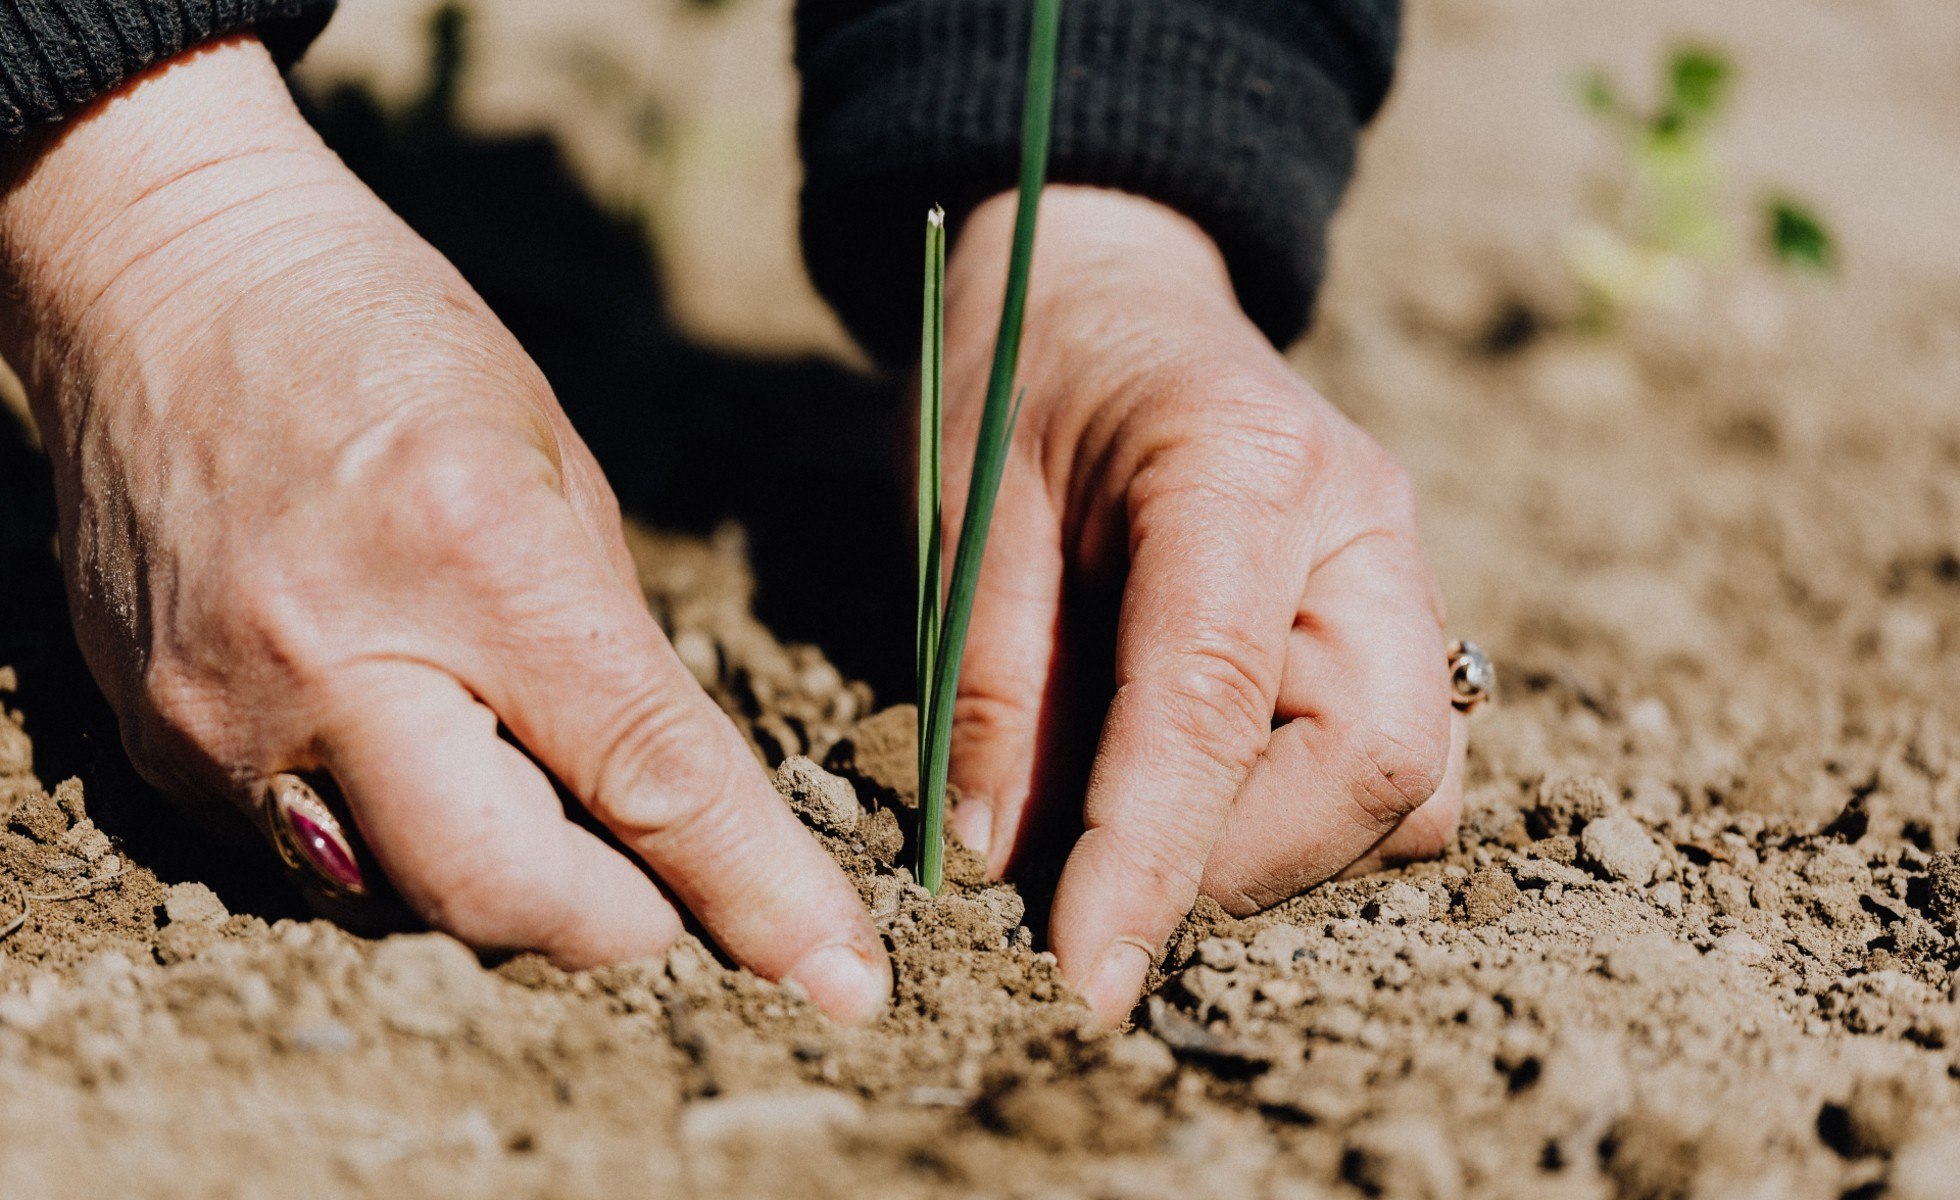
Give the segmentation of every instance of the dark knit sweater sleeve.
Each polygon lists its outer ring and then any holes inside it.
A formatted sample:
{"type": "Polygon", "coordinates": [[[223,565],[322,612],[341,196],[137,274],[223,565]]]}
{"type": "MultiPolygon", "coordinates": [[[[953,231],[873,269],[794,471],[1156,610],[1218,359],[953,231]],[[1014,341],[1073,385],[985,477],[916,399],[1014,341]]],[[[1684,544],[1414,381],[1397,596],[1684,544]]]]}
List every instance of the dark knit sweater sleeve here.
{"type": "MultiPolygon", "coordinates": [[[[1175,207],[1205,228],[1224,252],[1244,309],[1274,341],[1286,343],[1304,331],[1324,265],[1325,227],[1352,172],[1358,128],[1377,111],[1391,82],[1400,0],[1066,0],[1051,179],[1127,190],[1175,207]]],[[[927,208],[943,203],[954,219],[1016,181],[1030,0],[798,0],[797,59],[804,81],[799,136],[806,172],[801,215],[805,253],[814,281],[866,348],[886,362],[902,361],[916,350],[918,245],[927,208]]]]}
{"type": "Polygon", "coordinates": [[[295,59],[326,24],[336,0],[0,0],[0,135],[14,139],[35,125],[60,119],[149,67],[200,43],[254,27],[283,66],[295,59]]]}

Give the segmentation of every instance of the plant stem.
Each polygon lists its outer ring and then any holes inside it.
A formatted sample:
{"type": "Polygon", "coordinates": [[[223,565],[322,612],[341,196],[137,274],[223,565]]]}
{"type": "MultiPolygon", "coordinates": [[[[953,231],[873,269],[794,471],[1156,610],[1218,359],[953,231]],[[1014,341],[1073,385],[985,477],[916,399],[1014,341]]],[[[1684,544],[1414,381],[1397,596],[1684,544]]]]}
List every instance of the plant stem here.
{"type": "Polygon", "coordinates": [[[943,883],[945,794],[950,753],[951,712],[988,532],[1018,408],[1015,387],[1040,198],[1048,167],[1062,0],[1035,0],[1024,116],[1019,200],[1005,295],[961,532],[955,556],[929,703],[935,712],[929,723],[930,752],[921,781],[921,831],[918,878],[921,884],[936,894],[943,883]]]}
{"type": "MultiPolygon", "coordinates": [[[[937,712],[932,697],[941,630],[943,590],[942,469],[946,235],[944,210],[935,206],[927,221],[924,307],[922,329],[917,491],[918,578],[916,653],[918,699],[917,748],[920,781],[926,779],[933,720],[937,712]]],[[[921,829],[922,838],[943,838],[943,804],[937,814],[921,806],[932,827],[921,829]]]]}

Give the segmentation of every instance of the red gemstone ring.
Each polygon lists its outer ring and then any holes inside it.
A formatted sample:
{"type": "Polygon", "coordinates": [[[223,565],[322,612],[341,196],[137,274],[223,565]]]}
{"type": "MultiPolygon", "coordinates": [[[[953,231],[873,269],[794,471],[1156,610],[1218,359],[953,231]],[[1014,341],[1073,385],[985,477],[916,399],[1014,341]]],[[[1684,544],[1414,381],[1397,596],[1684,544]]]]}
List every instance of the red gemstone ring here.
{"type": "Polygon", "coordinates": [[[316,789],[298,775],[283,772],[273,775],[266,785],[266,814],[273,844],[289,869],[307,877],[314,886],[332,897],[365,898],[370,890],[353,845],[341,821],[316,789]]]}

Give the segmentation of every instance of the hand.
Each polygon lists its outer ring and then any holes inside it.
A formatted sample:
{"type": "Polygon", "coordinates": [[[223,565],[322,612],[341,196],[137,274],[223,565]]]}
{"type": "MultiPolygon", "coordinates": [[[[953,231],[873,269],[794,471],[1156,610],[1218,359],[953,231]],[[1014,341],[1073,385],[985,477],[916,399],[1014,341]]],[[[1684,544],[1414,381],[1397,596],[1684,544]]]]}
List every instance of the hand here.
{"type": "Polygon", "coordinates": [[[891,982],[885,953],[852,887],[776,796],[744,742],[678,662],[639,596],[612,494],[533,365],[456,273],[365,190],[305,127],[258,42],[235,38],[149,74],[69,124],[19,168],[0,205],[0,254],[19,307],[5,332],[6,355],[25,375],[56,471],[63,552],[77,631],[91,668],[119,714],[131,758],[156,785],[181,796],[222,798],[252,813],[272,772],[322,769],[337,778],[359,830],[400,895],[431,923],[481,947],[534,948],[572,967],[657,953],[683,932],[677,900],[738,959],[768,977],[798,981],[830,1013],[858,1019],[881,1007],[891,982]],[[631,858],[566,818],[547,769],[631,852],[631,858]]]}
{"type": "MultiPolygon", "coordinates": [[[[1051,187],[1044,198],[1021,374],[1027,392],[998,502],[957,700],[952,777],[962,796],[953,827],[1001,873],[1027,854],[1066,798],[1068,713],[1087,691],[1109,700],[1075,842],[1058,882],[1049,932],[1063,971],[1108,1022],[1130,1011],[1154,955],[1201,892],[1244,914],[1339,873],[1437,853],[1453,834],[1461,805],[1462,734],[1451,706],[1440,600],[1419,545],[1409,478],[1379,446],[1297,378],[1239,309],[1221,256],[1195,224],[1147,200],[1092,188],[1051,187]],[[1121,595],[1111,664],[1106,631],[1083,631],[1080,613],[1102,592],[1121,595]]],[[[1003,284],[1014,198],[1003,195],[976,212],[960,235],[949,264],[947,513],[959,521],[1003,284]]]]}

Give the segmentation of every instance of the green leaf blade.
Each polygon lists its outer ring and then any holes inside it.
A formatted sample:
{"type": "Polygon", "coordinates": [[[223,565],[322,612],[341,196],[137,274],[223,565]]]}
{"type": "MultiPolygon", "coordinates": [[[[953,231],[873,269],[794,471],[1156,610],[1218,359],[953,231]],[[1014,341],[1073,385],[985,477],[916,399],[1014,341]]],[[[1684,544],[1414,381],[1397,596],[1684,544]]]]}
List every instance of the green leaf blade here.
{"type": "Polygon", "coordinates": [[[931,721],[937,708],[932,699],[942,621],[943,587],[942,478],[946,237],[944,210],[934,207],[927,220],[924,301],[922,318],[917,493],[917,606],[916,610],[917,738],[921,782],[925,779],[931,736],[931,721]]]}
{"type": "Polygon", "coordinates": [[[943,886],[944,824],[953,702],[992,516],[1007,456],[1009,438],[1018,413],[1015,390],[1040,199],[1048,169],[1059,46],[1060,0],[1036,0],[1031,34],[1017,213],[1005,295],[962,526],[954,559],[931,692],[934,714],[928,725],[930,748],[921,780],[921,829],[918,880],[934,894],[943,886]]]}

